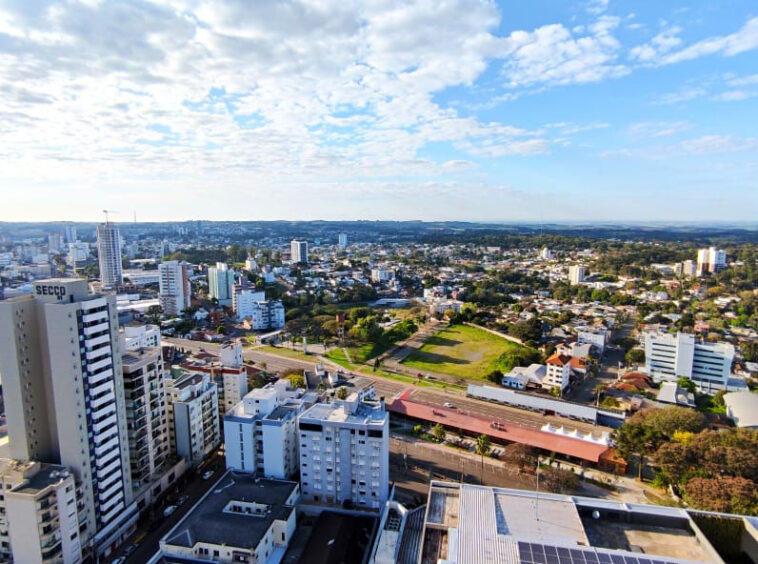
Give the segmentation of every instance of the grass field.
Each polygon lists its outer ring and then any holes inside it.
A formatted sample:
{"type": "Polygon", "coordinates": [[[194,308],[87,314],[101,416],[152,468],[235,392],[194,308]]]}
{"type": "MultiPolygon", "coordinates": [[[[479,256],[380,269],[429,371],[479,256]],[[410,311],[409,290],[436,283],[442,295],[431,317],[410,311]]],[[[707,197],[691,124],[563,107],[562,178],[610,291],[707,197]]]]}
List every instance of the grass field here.
{"type": "Polygon", "coordinates": [[[403,362],[405,366],[424,372],[438,372],[468,379],[483,379],[493,370],[507,368],[502,365],[501,354],[523,347],[478,328],[462,325],[456,325],[447,328],[426,340],[422,347],[408,356],[403,362]]]}
{"type": "Polygon", "coordinates": [[[313,363],[318,362],[318,356],[313,354],[307,355],[302,352],[302,349],[292,349],[281,346],[282,347],[274,347],[270,345],[266,345],[255,348],[255,350],[261,352],[295,359],[313,363]]]}

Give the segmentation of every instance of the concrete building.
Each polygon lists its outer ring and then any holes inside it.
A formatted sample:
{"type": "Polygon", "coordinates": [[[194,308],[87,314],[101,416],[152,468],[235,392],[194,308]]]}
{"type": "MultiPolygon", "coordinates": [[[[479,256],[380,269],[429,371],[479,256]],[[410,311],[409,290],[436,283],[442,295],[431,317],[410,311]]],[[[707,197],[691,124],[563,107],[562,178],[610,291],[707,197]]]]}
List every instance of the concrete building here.
{"type": "Polygon", "coordinates": [[[534,363],[527,367],[515,367],[508,373],[504,375],[501,382],[503,386],[515,389],[523,390],[529,387],[541,387],[543,382],[546,378],[547,370],[546,366],[541,364],[534,363]]]}
{"type": "Polygon", "coordinates": [[[380,283],[388,281],[394,279],[395,275],[394,271],[386,268],[379,267],[371,269],[371,278],[372,282],[376,283],[380,283]]]}
{"type": "Polygon", "coordinates": [[[584,282],[585,278],[585,267],[582,265],[570,265],[569,268],[569,280],[570,284],[575,285],[579,284],[584,282]]]}
{"type": "Polygon", "coordinates": [[[552,260],[553,256],[553,254],[551,250],[547,247],[543,247],[540,252],[539,257],[542,260],[552,260]]]}
{"type": "Polygon", "coordinates": [[[277,300],[263,300],[265,301],[245,302],[239,309],[238,317],[243,320],[247,320],[250,329],[255,330],[280,329],[285,326],[285,310],[281,301],[277,300]]]}
{"type": "Polygon", "coordinates": [[[132,494],[120,347],[115,296],[90,295],[87,281],[79,279],[50,279],[34,282],[34,294],[0,302],[0,332],[5,338],[0,341],[0,364],[10,443],[10,456],[23,462],[36,461],[59,464],[71,469],[77,481],[82,484],[83,535],[93,541],[97,551],[105,550],[133,525],[136,515],[131,499],[132,494]]]}
{"type": "Polygon", "coordinates": [[[267,480],[228,471],[203,497],[159,542],[162,562],[202,562],[225,563],[238,562],[257,564],[280,562],[296,529],[296,504],[299,498],[299,485],[295,482],[267,480]]]}
{"type": "Polygon", "coordinates": [[[590,326],[586,327],[577,327],[577,342],[579,345],[588,344],[595,346],[601,354],[603,353],[611,335],[611,331],[605,327],[597,326],[590,326]]]}
{"type": "Polygon", "coordinates": [[[242,342],[238,341],[228,341],[222,344],[220,352],[219,359],[222,365],[227,367],[236,368],[242,367],[244,361],[243,357],[242,342]]]}
{"type": "Polygon", "coordinates": [[[90,256],[89,244],[85,242],[73,242],[68,244],[68,248],[67,263],[71,266],[76,268],[86,262],[90,256]]]}
{"type": "Polygon", "coordinates": [[[122,360],[127,426],[127,434],[132,485],[136,489],[159,479],[167,465],[170,454],[167,407],[162,354],[162,350],[158,347],[132,350],[123,353],[122,360]]]}
{"type": "Polygon", "coordinates": [[[758,394],[748,391],[734,392],[725,394],[723,398],[726,408],[726,413],[734,422],[737,427],[744,428],[758,429],[758,394]]]}
{"type": "Polygon", "coordinates": [[[81,563],[83,543],[80,535],[78,506],[80,492],[70,471],[62,466],[5,459],[0,459],[0,484],[2,491],[0,498],[0,559],[5,562],[36,564],[59,562],[66,564],[81,563]]]}
{"type": "Polygon", "coordinates": [[[160,329],[157,325],[145,324],[134,322],[130,322],[123,326],[123,334],[124,345],[122,348],[125,350],[137,350],[150,347],[157,348],[161,347],[161,338],[160,329]]]}
{"type": "Polygon", "coordinates": [[[256,303],[261,301],[265,301],[265,292],[251,289],[237,285],[235,285],[233,293],[233,308],[239,319],[243,319],[251,316],[251,311],[256,303]]]}
{"type": "Polygon", "coordinates": [[[77,230],[75,225],[71,224],[64,225],[64,232],[65,242],[68,244],[76,242],[78,240],[77,235],[77,230]]]}
{"type": "Polygon", "coordinates": [[[122,270],[121,244],[118,227],[114,224],[108,222],[97,226],[97,237],[98,257],[100,272],[100,277],[103,287],[108,288],[115,288],[123,283],[122,270]]]}
{"type": "Polygon", "coordinates": [[[189,265],[175,261],[166,261],[159,264],[159,296],[160,302],[164,315],[169,316],[177,316],[182,314],[185,309],[189,308],[191,296],[191,287],[189,277],[189,265]]]}
{"type": "Polygon", "coordinates": [[[297,416],[305,407],[304,390],[289,390],[289,381],[282,379],[275,383],[250,391],[238,405],[224,415],[225,454],[226,468],[249,473],[258,473],[268,478],[289,479],[297,472],[299,463],[298,454],[297,416]]]}
{"type": "Polygon", "coordinates": [[[348,244],[348,238],[346,233],[340,233],[338,236],[338,246],[340,250],[344,250],[347,248],[348,244]]]}
{"type": "Polygon", "coordinates": [[[701,277],[705,272],[714,273],[718,272],[726,267],[726,254],[724,250],[713,247],[698,250],[697,258],[696,275],[701,277]]]}
{"type": "Polygon", "coordinates": [[[59,253],[63,251],[64,247],[63,237],[58,233],[53,233],[48,235],[48,251],[52,254],[59,253]]]}
{"type": "Polygon", "coordinates": [[[246,259],[245,264],[245,270],[249,271],[250,272],[257,272],[258,268],[258,265],[255,259],[251,257],[250,257],[246,259]]]}
{"type": "Polygon", "coordinates": [[[330,404],[316,404],[301,414],[298,421],[300,470],[302,494],[305,501],[315,503],[340,504],[346,501],[352,501],[356,506],[377,509],[382,508],[388,496],[389,478],[389,414],[385,411],[383,402],[360,401],[351,395],[346,401],[336,401],[330,404]]]}
{"type": "Polygon", "coordinates": [[[212,382],[209,374],[195,373],[183,373],[176,378],[166,379],[168,402],[169,434],[172,451],[184,458],[192,465],[199,464],[207,456],[219,447],[221,441],[220,434],[218,393],[216,384],[212,382]]]}
{"type": "Polygon", "coordinates": [[[712,343],[697,341],[694,335],[682,333],[673,334],[663,333],[650,333],[645,336],[645,370],[656,382],[669,381],[677,381],[681,376],[691,379],[702,393],[712,394],[721,389],[726,389],[735,352],[733,345],[724,342],[712,343]]]}
{"type": "Polygon", "coordinates": [[[558,387],[562,392],[568,387],[570,375],[570,365],[571,357],[555,353],[546,360],[546,375],[542,382],[542,388],[549,390],[558,387]]]}
{"type": "Polygon", "coordinates": [[[309,262],[308,253],[308,245],[307,241],[296,240],[292,240],[290,247],[291,257],[291,261],[296,264],[302,263],[306,264],[309,262]]]}
{"type": "Polygon", "coordinates": [[[209,298],[214,298],[218,300],[219,305],[232,306],[232,296],[234,281],[234,271],[229,269],[227,263],[217,262],[215,268],[211,266],[208,270],[209,298]]]}

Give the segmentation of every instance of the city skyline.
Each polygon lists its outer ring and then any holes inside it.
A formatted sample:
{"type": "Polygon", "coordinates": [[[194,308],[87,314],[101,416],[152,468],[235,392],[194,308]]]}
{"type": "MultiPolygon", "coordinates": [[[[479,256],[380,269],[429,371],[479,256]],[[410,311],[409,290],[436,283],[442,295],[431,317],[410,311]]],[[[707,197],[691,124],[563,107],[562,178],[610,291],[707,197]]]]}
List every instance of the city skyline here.
{"type": "Polygon", "coordinates": [[[5,220],[94,220],[102,207],[120,212],[111,219],[123,222],[137,209],[140,221],[168,221],[192,217],[211,220],[360,219],[503,221],[747,221],[758,202],[758,140],[751,126],[758,116],[758,13],[749,1],[734,1],[727,7],[707,2],[652,3],[598,0],[520,5],[460,0],[437,4],[418,2],[367,6],[339,2],[308,6],[295,2],[259,4],[161,2],[40,4],[12,2],[0,7],[0,108],[7,128],[0,148],[5,220]]]}

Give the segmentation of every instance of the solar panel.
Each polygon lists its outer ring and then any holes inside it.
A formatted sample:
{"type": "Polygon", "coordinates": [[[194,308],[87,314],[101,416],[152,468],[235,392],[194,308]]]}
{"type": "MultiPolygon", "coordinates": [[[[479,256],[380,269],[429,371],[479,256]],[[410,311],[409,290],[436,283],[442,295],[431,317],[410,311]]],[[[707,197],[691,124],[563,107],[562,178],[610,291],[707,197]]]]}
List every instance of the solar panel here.
{"type": "Polygon", "coordinates": [[[518,541],[519,564],[677,564],[674,560],[663,560],[629,554],[617,554],[597,551],[593,548],[570,548],[518,541]]]}

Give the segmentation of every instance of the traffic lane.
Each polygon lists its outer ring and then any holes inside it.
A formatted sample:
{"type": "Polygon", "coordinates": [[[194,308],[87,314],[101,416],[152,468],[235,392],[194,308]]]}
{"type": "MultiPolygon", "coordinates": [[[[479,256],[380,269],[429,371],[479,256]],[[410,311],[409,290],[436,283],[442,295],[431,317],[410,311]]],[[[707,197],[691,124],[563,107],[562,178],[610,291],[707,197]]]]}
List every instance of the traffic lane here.
{"type": "Polygon", "coordinates": [[[211,479],[203,480],[201,476],[191,470],[192,476],[186,486],[182,487],[165,498],[161,504],[153,508],[152,512],[155,517],[140,525],[137,530],[120,549],[110,559],[114,559],[124,554],[127,548],[132,545],[142,534],[146,534],[137,544],[137,548],[126,558],[126,564],[138,564],[146,562],[159,550],[159,540],[174,527],[195,504],[217,481],[225,471],[224,459],[220,457],[214,464],[216,469],[211,479]],[[165,500],[177,498],[176,496],[187,496],[187,500],[168,517],[163,517],[163,511],[170,503],[165,500]]]}

